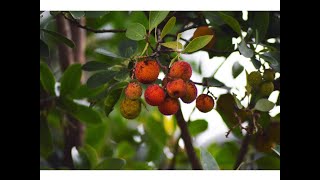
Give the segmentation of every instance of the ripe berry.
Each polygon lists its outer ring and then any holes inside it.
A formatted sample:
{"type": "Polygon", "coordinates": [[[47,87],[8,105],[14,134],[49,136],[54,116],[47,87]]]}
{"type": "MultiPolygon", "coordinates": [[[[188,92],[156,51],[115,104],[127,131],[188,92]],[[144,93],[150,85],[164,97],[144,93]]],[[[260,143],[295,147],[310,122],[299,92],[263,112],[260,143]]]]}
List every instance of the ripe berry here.
{"type": "Polygon", "coordinates": [[[169,96],[175,98],[177,98],[182,97],[186,95],[186,89],[187,87],[185,82],[181,79],[177,79],[172,81],[171,81],[167,83],[166,89],[169,96]]]}
{"type": "Polygon", "coordinates": [[[176,113],[179,110],[180,106],[179,108],[179,103],[178,99],[177,99],[167,96],[163,102],[158,106],[159,111],[164,115],[172,115],[176,113]]]}
{"type": "Polygon", "coordinates": [[[161,104],[164,101],[165,97],[165,91],[159,85],[155,84],[151,85],[149,85],[146,89],[144,95],[146,101],[149,105],[153,106],[157,106],[161,104]]]}
{"type": "Polygon", "coordinates": [[[214,106],[214,101],[212,97],[206,94],[202,94],[198,96],[196,100],[196,106],[198,110],[204,113],[208,112],[212,110],[214,106]]]}
{"type": "Polygon", "coordinates": [[[140,98],[142,94],[142,89],[139,83],[137,82],[130,82],[125,89],[125,94],[128,99],[135,100],[140,98]]]}
{"type": "Polygon", "coordinates": [[[174,63],[173,64],[170,69],[169,74],[170,77],[175,78],[180,78],[184,80],[185,81],[189,80],[192,74],[192,69],[189,63],[188,63],[184,61],[178,61],[174,63]]]}
{"type": "Polygon", "coordinates": [[[143,83],[144,84],[149,84],[157,80],[158,76],[160,72],[160,68],[158,64],[155,60],[146,60],[144,61],[140,61],[136,63],[135,70],[135,76],[139,82],[143,83]]]}
{"type": "Polygon", "coordinates": [[[186,95],[181,97],[181,99],[184,103],[188,103],[188,104],[192,102],[196,99],[197,95],[197,89],[194,83],[190,81],[186,82],[186,95]]]}

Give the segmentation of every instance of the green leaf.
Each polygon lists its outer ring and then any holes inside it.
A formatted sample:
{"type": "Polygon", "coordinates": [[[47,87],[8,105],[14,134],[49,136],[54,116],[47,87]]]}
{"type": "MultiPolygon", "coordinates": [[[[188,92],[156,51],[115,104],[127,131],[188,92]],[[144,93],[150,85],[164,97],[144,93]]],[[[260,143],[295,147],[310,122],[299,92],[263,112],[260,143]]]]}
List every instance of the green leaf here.
{"type": "Polygon", "coordinates": [[[86,144],[82,147],[81,147],[79,151],[81,152],[79,153],[83,152],[86,155],[88,160],[89,160],[90,165],[90,169],[94,168],[97,165],[98,159],[97,153],[94,148],[87,144],[86,144]]]}
{"type": "Polygon", "coordinates": [[[55,78],[47,64],[44,62],[40,61],[40,80],[44,89],[49,93],[51,94],[49,95],[55,96],[55,78]]]}
{"type": "Polygon", "coordinates": [[[221,87],[226,85],[213,77],[211,78],[203,78],[203,83],[207,82],[208,86],[213,87],[221,87]]]}
{"type": "Polygon", "coordinates": [[[138,23],[134,23],[130,24],[127,28],[126,33],[126,37],[130,38],[129,39],[137,41],[142,40],[145,38],[146,34],[146,30],[144,26],[142,24],[138,23]]]}
{"type": "Polygon", "coordinates": [[[124,40],[126,41],[121,41],[118,48],[120,55],[124,57],[128,58],[135,54],[138,49],[138,43],[136,41],[130,40],[124,40]]]}
{"type": "Polygon", "coordinates": [[[45,42],[40,39],[40,57],[49,57],[49,50],[48,46],[45,42]]]}
{"type": "Polygon", "coordinates": [[[235,19],[233,17],[221,12],[219,12],[219,14],[223,21],[231,27],[234,31],[238,33],[238,35],[242,37],[241,30],[241,28],[239,22],[235,19]]]}
{"type": "Polygon", "coordinates": [[[162,39],[166,35],[172,30],[175,25],[176,21],[176,17],[172,16],[174,17],[171,17],[162,30],[160,38],[162,39]]]}
{"type": "Polygon", "coordinates": [[[85,12],[83,11],[70,11],[69,10],[70,14],[74,17],[72,18],[79,19],[85,15],[85,12]]]}
{"type": "Polygon", "coordinates": [[[44,157],[46,158],[50,155],[53,150],[52,136],[51,135],[50,129],[49,129],[47,120],[43,118],[40,118],[40,154],[44,157]]]}
{"type": "Polygon", "coordinates": [[[280,52],[267,52],[265,53],[260,55],[258,55],[266,61],[270,63],[272,63],[270,64],[276,66],[280,65],[280,52]]]}
{"type": "Polygon", "coordinates": [[[149,32],[150,32],[162,22],[166,17],[169,13],[169,11],[150,11],[149,16],[149,32]]]}
{"type": "Polygon", "coordinates": [[[258,100],[254,108],[255,109],[259,111],[266,112],[270,111],[275,105],[275,104],[267,99],[262,99],[258,100]]]}
{"type": "Polygon", "coordinates": [[[268,29],[269,23],[269,12],[256,12],[254,13],[253,22],[253,29],[258,30],[253,32],[258,33],[259,38],[256,41],[257,44],[262,41],[263,41],[268,29]]]}
{"type": "Polygon", "coordinates": [[[129,70],[127,69],[123,69],[119,71],[114,77],[115,80],[120,81],[127,81],[125,80],[130,79],[129,74],[129,70]]]}
{"type": "Polygon", "coordinates": [[[76,90],[80,85],[81,73],[82,75],[81,68],[81,64],[73,64],[69,66],[63,74],[61,78],[60,96],[65,96],[68,94],[70,94],[76,90]]]}
{"type": "Polygon", "coordinates": [[[95,88],[100,86],[108,82],[112,79],[114,78],[114,76],[119,72],[115,71],[110,71],[106,70],[108,71],[102,71],[95,74],[90,77],[87,81],[87,86],[90,88],[95,88]]]}
{"type": "Polygon", "coordinates": [[[169,48],[176,50],[182,49],[183,46],[180,42],[174,41],[170,42],[161,43],[161,45],[166,47],[169,48]]]}
{"type": "MultiPolygon", "coordinates": [[[[235,116],[234,111],[235,107],[237,106],[233,96],[230,94],[222,94],[218,99],[216,105],[216,109],[225,123],[227,125],[228,129],[232,129],[234,126],[238,124],[238,121],[235,116]]],[[[234,128],[232,131],[233,134],[238,137],[242,137],[243,136],[241,131],[239,127],[238,128],[234,128]]]]}
{"type": "Polygon", "coordinates": [[[205,36],[201,36],[194,39],[189,43],[183,51],[185,53],[190,53],[198,50],[204,47],[210,42],[213,37],[213,35],[203,35],[205,36]]]}
{"type": "Polygon", "coordinates": [[[95,52],[102,55],[113,58],[122,59],[127,59],[124,57],[122,57],[111,52],[105,49],[100,48],[96,48],[98,49],[95,49],[95,52]]]}
{"type": "Polygon", "coordinates": [[[74,48],[75,46],[74,42],[71,40],[67,38],[59,33],[49,30],[45,29],[40,29],[44,32],[48,34],[58,41],[63,43],[70,47],[70,48],[74,48]]]}
{"type": "Polygon", "coordinates": [[[72,99],[68,98],[61,98],[62,108],[67,110],[67,114],[68,113],[78,120],[88,124],[97,124],[102,123],[102,120],[99,113],[95,110],[92,108],[74,102],[72,99]]]}
{"type": "Polygon", "coordinates": [[[201,155],[200,159],[202,166],[204,170],[218,170],[220,169],[216,161],[212,155],[206,150],[204,148],[200,147],[200,157],[201,155]]]}
{"type": "Polygon", "coordinates": [[[73,161],[73,165],[74,165],[76,169],[81,170],[90,169],[90,162],[87,156],[83,150],[81,151],[76,149],[78,148],[74,147],[76,146],[72,147],[71,152],[71,156],[73,161]]]}
{"type": "Polygon", "coordinates": [[[120,142],[117,146],[117,148],[115,153],[116,157],[119,157],[125,159],[130,159],[134,157],[136,153],[136,151],[134,147],[129,143],[127,141],[124,141],[120,142]]]}
{"type": "Polygon", "coordinates": [[[127,82],[120,82],[116,83],[109,88],[107,95],[104,101],[104,109],[106,116],[110,116],[109,115],[112,111],[113,110],[115,105],[118,101],[119,100],[122,93],[123,88],[129,83],[127,82]]]}
{"type": "Polygon", "coordinates": [[[82,66],[82,70],[87,71],[92,71],[107,70],[110,66],[111,65],[103,62],[97,61],[90,61],[88,62],[82,66]]]}
{"type": "Polygon", "coordinates": [[[148,135],[160,148],[164,147],[166,143],[167,135],[163,126],[163,123],[158,121],[153,118],[147,118],[145,124],[145,128],[148,135]]]}
{"type": "Polygon", "coordinates": [[[85,16],[91,18],[99,18],[104,15],[109,13],[109,11],[85,11],[85,16]]]}
{"type": "Polygon", "coordinates": [[[243,106],[240,101],[234,93],[233,95],[234,99],[238,108],[238,109],[242,109],[243,107],[243,106]]]}
{"type": "Polygon", "coordinates": [[[117,158],[104,158],[104,160],[97,165],[94,169],[99,170],[119,170],[123,168],[124,168],[124,167],[126,163],[127,162],[123,159],[117,158]]]}
{"type": "Polygon", "coordinates": [[[261,65],[261,62],[255,58],[253,57],[252,56],[251,61],[252,63],[256,69],[260,69],[261,65]]]}
{"type": "Polygon", "coordinates": [[[238,46],[238,48],[240,52],[243,56],[247,58],[251,58],[254,54],[253,50],[246,46],[248,45],[246,43],[243,39],[238,46]]]}
{"type": "Polygon", "coordinates": [[[188,127],[189,131],[192,136],[195,136],[204,131],[208,128],[208,123],[207,121],[203,119],[198,119],[200,120],[191,121],[189,122],[188,127]]]}
{"type": "Polygon", "coordinates": [[[238,76],[244,69],[244,68],[239,62],[235,62],[232,67],[232,72],[233,78],[239,77],[238,76]]]}
{"type": "Polygon", "coordinates": [[[280,170],[280,158],[274,156],[266,155],[268,156],[264,156],[257,160],[256,161],[257,166],[258,164],[258,169],[261,170],[280,170]]]}
{"type": "Polygon", "coordinates": [[[278,154],[280,158],[280,145],[276,145],[276,147],[271,149],[277,154],[277,156],[278,154]]]}
{"type": "Polygon", "coordinates": [[[99,94],[103,92],[106,88],[105,86],[100,86],[96,88],[90,88],[86,85],[88,84],[84,84],[82,85],[71,94],[71,96],[74,100],[75,99],[92,98],[99,95],[99,94]]]}

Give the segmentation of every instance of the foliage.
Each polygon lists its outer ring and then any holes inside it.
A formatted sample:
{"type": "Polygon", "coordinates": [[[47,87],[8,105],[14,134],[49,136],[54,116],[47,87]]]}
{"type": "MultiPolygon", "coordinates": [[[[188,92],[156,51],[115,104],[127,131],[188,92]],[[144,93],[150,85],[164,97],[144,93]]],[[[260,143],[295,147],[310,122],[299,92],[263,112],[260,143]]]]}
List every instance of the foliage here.
{"type": "MultiPolygon", "coordinates": [[[[276,83],[280,74],[280,12],[248,12],[248,20],[243,20],[241,12],[173,12],[163,11],[141,12],[108,11],[94,12],[89,11],[51,12],[43,11],[40,15],[40,169],[147,169],[167,169],[172,161],[171,155],[175,156],[175,169],[191,169],[186,150],[178,144],[179,140],[176,135],[180,132],[176,120],[176,116],[165,116],[160,113],[157,107],[146,105],[143,97],[138,100],[144,105],[139,116],[132,120],[125,119],[120,113],[120,103],[124,98],[124,89],[132,79],[134,64],[142,59],[149,58],[157,58],[164,73],[175,61],[182,60],[182,57],[202,51],[207,53],[210,59],[216,57],[222,57],[226,59],[233,53],[238,53],[251,62],[256,72],[263,74],[266,69],[271,68],[277,75],[273,82],[276,91],[276,83]],[[99,35],[90,30],[86,31],[85,64],[73,63],[63,72],[59,66],[58,45],[64,45],[73,50],[77,48],[73,39],[64,36],[57,30],[56,17],[62,14],[67,22],[77,23],[81,18],[86,18],[86,26],[99,31],[105,27],[121,30],[115,33],[106,32],[99,35]],[[65,127],[72,124],[68,117],[72,117],[84,125],[83,145],[79,147],[72,147],[70,153],[73,166],[68,166],[65,162],[65,127]],[[207,34],[194,38],[184,39],[182,33],[188,30],[190,23],[194,30],[201,26],[207,26],[213,30],[214,34],[207,34]],[[232,38],[236,38],[239,43],[232,43],[232,38]],[[210,42],[215,42],[211,48],[207,46],[210,42]],[[271,38],[275,39],[275,43],[270,43],[271,38]],[[85,78],[85,83],[80,79],[85,78]]],[[[268,96],[262,96],[259,88],[253,87],[248,82],[243,88],[246,94],[234,93],[235,88],[226,84],[213,75],[209,77],[203,77],[202,82],[196,83],[210,96],[215,94],[214,89],[224,89],[226,93],[218,96],[213,111],[217,112],[230,130],[227,135],[232,134],[234,139],[223,138],[223,143],[209,142],[207,147],[195,148],[198,158],[204,169],[233,169],[239,152],[241,140],[249,133],[253,137],[248,146],[249,150],[239,169],[279,169],[280,143],[280,136],[278,132],[270,130],[273,122],[280,122],[280,114],[272,118],[269,112],[276,107],[280,107],[280,101],[272,102],[268,96]],[[266,135],[268,142],[273,142],[270,151],[262,152],[256,147],[257,136],[262,134],[266,135]]],[[[209,129],[209,118],[188,121],[188,131],[193,138],[193,142],[203,133],[209,129]]],[[[236,79],[245,73],[247,78],[249,74],[245,66],[237,61],[231,67],[232,77],[236,79]]],[[[202,74],[200,64],[192,66],[194,73],[202,74]]],[[[157,79],[154,84],[161,84],[161,79],[157,79]]]]}

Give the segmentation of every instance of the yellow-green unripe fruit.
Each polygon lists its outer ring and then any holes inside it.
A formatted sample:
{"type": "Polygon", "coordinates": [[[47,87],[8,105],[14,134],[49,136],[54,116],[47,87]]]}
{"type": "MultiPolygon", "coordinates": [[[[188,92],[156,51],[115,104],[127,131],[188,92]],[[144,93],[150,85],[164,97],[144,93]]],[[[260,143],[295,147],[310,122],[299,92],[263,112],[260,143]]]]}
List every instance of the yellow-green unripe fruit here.
{"type": "Polygon", "coordinates": [[[131,100],[127,98],[126,98],[121,102],[120,107],[120,112],[122,116],[128,119],[132,119],[137,118],[141,111],[141,104],[140,100],[131,100]]]}
{"type": "Polygon", "coordinates": [[[266,69],[263,74],[263,79],[268,82],[272,82],[274,80],[275,76],[275,72],[271,69],[266,69]]]}
{"type": "Polygon", "coordinates": [[[262,75],[257,71],[253,71],[255,72],[251,72],[248,76],[248,84],[254,88],[260,87],[259,86],[262,82],[262,75]]]}
{"type": "Polygon", "coordinates": [[[262,97],[269,96],[274,90],[274,86],[273,82],[265,82],[261,84],[260,89],[260,95],[264,96],[262,97]]]}

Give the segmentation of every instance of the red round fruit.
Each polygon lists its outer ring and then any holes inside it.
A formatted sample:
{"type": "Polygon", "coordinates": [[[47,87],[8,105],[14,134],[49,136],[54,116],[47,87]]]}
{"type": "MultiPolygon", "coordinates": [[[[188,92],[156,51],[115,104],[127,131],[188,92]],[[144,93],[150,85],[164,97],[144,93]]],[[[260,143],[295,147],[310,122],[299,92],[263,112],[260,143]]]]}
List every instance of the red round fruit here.
{"type": "Polygon", "coordinates": [[[130,82],[125,89],[125,94],[128,99],[135,100],[140,98],[142,94],[142,89],[139,83],[137,82],[130,82]]]}
{"type": "Polygon", "coordinates": [[[214,101],[212,97],[206,94],[201,94],[201,95],[197,97],[196,102],[196,106],[198,109],[200,111],[205,113],[208,112],[212,110],[214,106],[214,101]]]}
{"type": "Polygon", "coordinates": [[[165,97],[165,91],[159,85],[155,84],[151,85],[149,85],[146,89],[144,95],[146,101],[149,105],[153,106],[157,106],[161,104],[164,101],[165,97]]]}
{"type": "Polygon", "coordinates": [[[177,99],[167,96],[163,102],[158,106],[159,111],[164,115],[172,115],[176,113],[178,112],[176,111],[178,111],[180,107],[179,108],[179,103],[178,99],[177,99]]]}
{"type": "Polygon", "coordinates": [[[192,69],[189,63],[188,63],[184,61],[178,61],[174,63],[173,64],[170,69],[169,74],[170,77],[176,78],[180,78],[184,80],[185,81],[189,80],[192,74],[192,69]]]}
{"type": "Polygon", "coordinates": [[[171,81],[167,83],[166,89],[169,96],[174,98],[178,98],[184,96],[185,96],[186,92],[186,87],[187,89],[186,83],[181,79],[178,79],[171,81]]]}
{"type": "Polygon", "coordinates": [[[192,102],[196,99],[197,95],[197,89],[195,85],[192,81],[188,81],[187,83],[186,81],[186,95],[182,97],[181,96],[181,100],[185,103],[189,103],[188,104],[192,102]]]}
{"type": "Polygon", "coordinates": [[[135,76],[139,82],[143,83],[144,84],[148,84],[152,83],[157,80],[158,76],[160,72],[160,68],[158,64],[155,60],[147,60],[143,61],[140,61],[136,63],[135,70],[135,76]]]}

